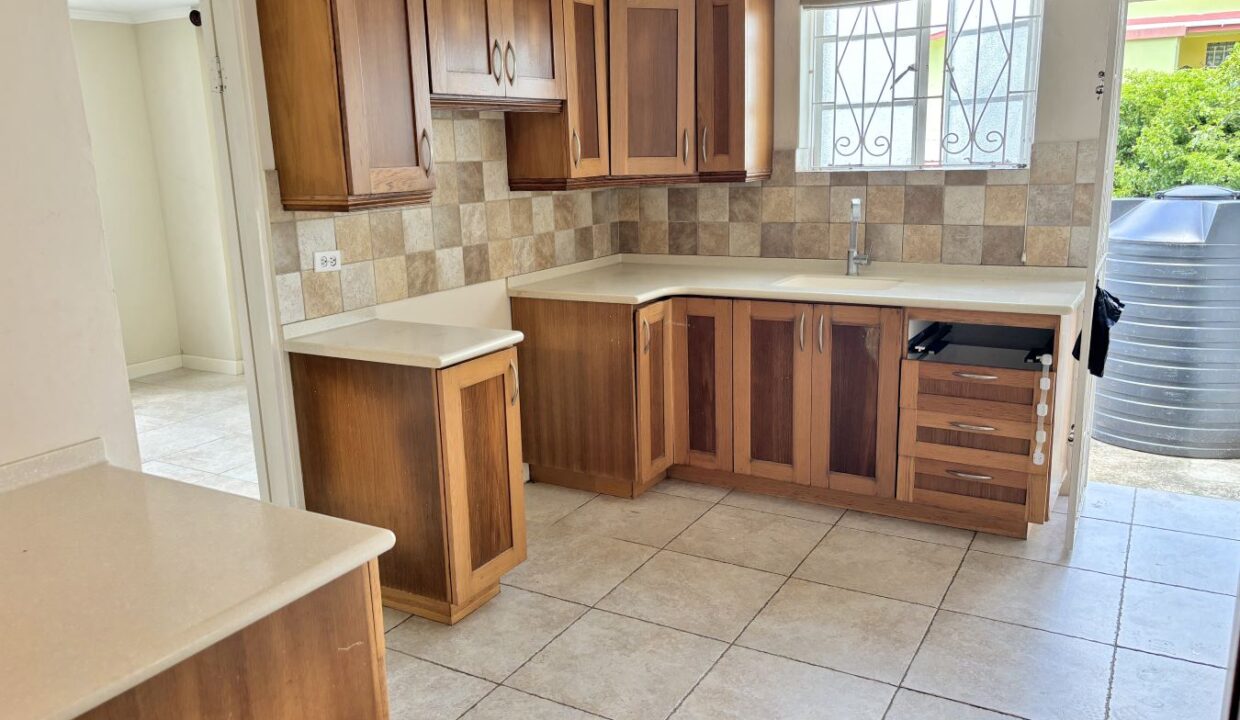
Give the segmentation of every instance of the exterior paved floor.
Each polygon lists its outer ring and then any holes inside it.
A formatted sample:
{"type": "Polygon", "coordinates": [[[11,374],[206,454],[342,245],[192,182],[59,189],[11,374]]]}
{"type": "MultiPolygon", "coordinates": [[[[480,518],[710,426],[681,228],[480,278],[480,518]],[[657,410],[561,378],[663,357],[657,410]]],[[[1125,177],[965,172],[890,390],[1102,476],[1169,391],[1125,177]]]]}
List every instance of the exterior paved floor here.
{"type": "Polygon", "coordinates": [[[513,718],[649,720],[842,718],[849,720],[996,720],[1009,717],[1056,720],[1217,720],[1220,710],[1240,562],[1240,503],[1101,484],[1091,486],[1074,552],[1062,551],[1066,501],[1027,541],[1013,540],[669,480],[637,500],[620,500],[543,484],[526,484],[530,558],[504,578],[501,595],[453,628],[386,610],[389,690],[394,720],[431,720],[513,718]]]}
{"type": "Polygon", "coordinates": [[[1220,460],[1206,460],[1161,456],[1109,445],[1094,439],[1090,445],[1090,482],[1103,482],[1133,487],[1154,489],[1240,501],[1240,459],[1220,460]]]}
{"type": "Polygon", "coordinates": [[[130,381],[131,397],[134,407],[141,458],[145,472],[254,498],[259,498],[259,491],[249,409],[243,377],[178,369],[130,381]]]}

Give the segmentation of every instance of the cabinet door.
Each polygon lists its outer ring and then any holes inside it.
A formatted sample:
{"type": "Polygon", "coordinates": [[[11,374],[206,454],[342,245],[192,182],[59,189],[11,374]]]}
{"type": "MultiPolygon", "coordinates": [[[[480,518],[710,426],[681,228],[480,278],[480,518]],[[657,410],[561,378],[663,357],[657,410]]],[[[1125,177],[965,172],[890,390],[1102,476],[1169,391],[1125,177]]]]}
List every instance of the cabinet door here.
{"type": "Polygon", "coordinates": [[[638,489],[659,479],[672,462],[674,438],[673,432],[674,426],[672,392],[672,352],[671,301],[663,301],[650,304],[638,310],[635,316],[637,339],[636,386],[638,442],[638,489]]]}
{"type": "Polygon", "coordinates": [[[504,573],[526,558],[526,542],[520,426],[519,385],[516,350],[511,348],[439,371],[441,433],[448,520],[453,603],[465,603],[496,584],[504,573]]]}
{"type": "Polygon", "coordinates": [[[776,302],[737,301],[733,304],[734,442],[734,472],[810,485],[810,423],[811,321],[814,309],[811,305],[776,302]]]}
{"type": "Polygon", "coordinates": [[[494,97],[503,97],[506,93],[503,65],[504,45],[504,0],[426,0],[426,35],[429,48],[431,89],[434,94],[494,97]]]}
{"type": "Polygon", "coordinates": [[[695,94],[694,0],[612,0],[610,7],[611,27],[612,171],[614,175],[676,175],[693,173],[696,167],[694,110],[695,94]]]}
{"type": "Polygon", "coordinates": [[[569,118],[569,148],[572,177],[588,177],[605,176],[610,172],[609,125],[607,76],[607,17],[605,0],[565,0],[566,9],[565,26],[567,96],[566,111],[569,118]]]}
{"type": "Polygon", "coordinates": [[[673,348],[675,383],[675,463],[730,472],[733,468],[732,437],[732,301],[700,298],[678,298],[673,301],[673,348]]]}
{"type": "Polygon", "coordinates": [[[897,309],[849,306],[816,306],[814,312],[812,484],[818,487],[880,497],[893,497],[895,493],[899,400],[899,370],[903,346],[901,339],[901,311],[897,309]]]}
{"type": "Polygon", "coordinates": [[[347,138],[350,195],[375,195],[433,189],[430,131],[430,107],[423,28],[424,22],[422,6],[418,0],[340,0],[335,3],[341,83],[347,138]]]}
{"type": "Polygon", "coordinates": [[[697,80],[699,172],[720,172],[745,169],[744,145],[745,133],[745,0],[697,0],[697,80]]]}
{"type": "Polygon", "coordinates": [[[504,40],[503,65],[507,96],[517,98],[552,99],[565,99],[564,21],[562,0],[503,0],[504,40]]]}

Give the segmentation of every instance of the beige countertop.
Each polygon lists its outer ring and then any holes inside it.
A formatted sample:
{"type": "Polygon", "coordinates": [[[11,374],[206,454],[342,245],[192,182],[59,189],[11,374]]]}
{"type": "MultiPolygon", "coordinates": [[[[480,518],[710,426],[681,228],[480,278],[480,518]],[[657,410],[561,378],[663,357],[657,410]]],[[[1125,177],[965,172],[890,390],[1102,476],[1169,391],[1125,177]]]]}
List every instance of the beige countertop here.
{"type": "Polygon", "coordinates": [[[5,635],[0,645],[0,714],[13,720],[74,718],[367,562],[393,546],[394,536],[389,531],[234,496],[187,484],[101,464],[0,493],[0,611],[5,635]]]}
{"type": "Polygon", "coordinates": [[[1086,273],[1083,269],[934,265],[903,263],[877,263],[861,268],[860,278],[846,278],[844,261],[622,255],[509,279],[509,297],[639,304],[670,296],[688,295],[830,303],[973,310],[1062,315],[1073,313],[1083,301],[1086,273]]]}
{"type": "Polygon", "coordinates": [[[373,319],[285,340],[285,348],[288,352],[427,368],[442,368],[457,364],[519,343],[525,337],[519,331],[439,325],[392,320],[373,319]]]}

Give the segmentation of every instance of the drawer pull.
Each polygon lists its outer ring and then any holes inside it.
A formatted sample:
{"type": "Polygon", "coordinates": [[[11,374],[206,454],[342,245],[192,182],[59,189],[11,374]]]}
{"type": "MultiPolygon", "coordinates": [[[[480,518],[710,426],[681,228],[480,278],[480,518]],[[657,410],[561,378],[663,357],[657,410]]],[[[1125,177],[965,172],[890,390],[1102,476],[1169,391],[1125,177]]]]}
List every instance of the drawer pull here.
{"type": "Polygon", "coordinates": [[[642,318],[642,325],[644,337],[644,341],[643,354],[648,354],[651,346],[652,336],[651,327],[648,319],[642,318]]]}
{"type": "Polygon", "coordinates": [[[509,365],[512,372],[514,388],[510,400],[510,404],[514,406],[516,405],[519,398],[520,390],[520,385],[519,372],[515,362],[510,360],[509,365]]]}
{"type": "Polygon", "coordinates": [[[799,325],[799,345],[802,352],[805,350],[805,323],[806,317],[804,312],[801,313],[799,325]]]}
{"type": "Polygon", "coordinates": [[[944,472],[949,475],[957,478],[974,481],[990,481],[994,479],[993,476],[981,474],[970,473],[962,471],[949,469],[944,472]]]}
{"type": "Polygon", "coordinates": [[[949,424],[954,427],[961,430],[977,432],[993,432],[997,430],[997,428],[992,426],[978,425],[955,421],[951,421],[949,424]]]}
{"type": "Polygon", "coordinates": [[[1000,379],[998,375],[976,373],[961,371],[954,371],[953,375],[962,379],[980,381],[995,381],[1000,379]]]}

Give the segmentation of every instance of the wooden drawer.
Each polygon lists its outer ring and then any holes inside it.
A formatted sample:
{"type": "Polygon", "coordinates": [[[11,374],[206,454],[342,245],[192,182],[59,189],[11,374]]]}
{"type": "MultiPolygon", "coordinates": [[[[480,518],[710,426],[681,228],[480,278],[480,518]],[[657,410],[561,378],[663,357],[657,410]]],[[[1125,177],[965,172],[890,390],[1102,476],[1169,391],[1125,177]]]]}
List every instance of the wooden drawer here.
{"type": "Polygon", "coordinates": [[[928,407],[924,403],[952,405],[960,405],[959,401],[972,401],[965,404],[981,403],[978,407],[1000,415],[995,419],[1020,419],[1032,417],[1039,395],[1038,383],[1041,372],[927,362],[905,359],[902,375],[902,407],[916,407],[924,409],[940,409],[928,407]],[[1021,411],[1012,406],[1026,409],[1021,411]]]}
{"type": "Polygon", "coordinates": [[[964,462],[947,461],[925,457],[911,457],[902,455],[899,460],[898,481],[898,498],[903,501],[958,511],[977,513],[990,517],[1025,521],[1029,519],[1029,503],[1032,488],[1039,480],[1023,472],[964,462]]]}
{"type": "Polygon", "coordinates": [[[1046,473],[1046,465],[1033,465],[1036,425],[1032,423],[1003,420],[957,413],[943,413],[913,409],[905,409],[901,412],[899,445],[901,454],[922,458],[931,458],[947,462],[965,462],[1003,469],[1031,473],[1046,473]]]}

